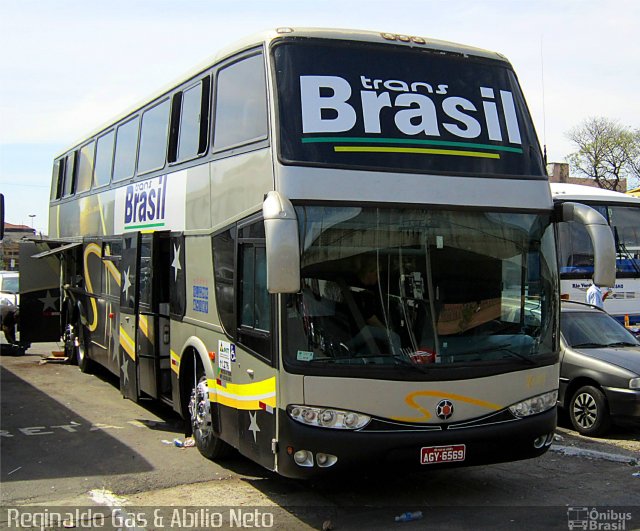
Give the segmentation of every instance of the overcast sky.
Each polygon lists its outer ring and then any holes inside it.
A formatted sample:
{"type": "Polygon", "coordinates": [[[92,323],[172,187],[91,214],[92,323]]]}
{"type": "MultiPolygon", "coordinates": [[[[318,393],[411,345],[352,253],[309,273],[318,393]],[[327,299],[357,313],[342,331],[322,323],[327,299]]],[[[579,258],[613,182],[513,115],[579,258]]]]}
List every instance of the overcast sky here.
{"type": "Polygon", "coordinates": [[[637,129],[640,123],[640,0],[383,0],[246,0],[242,1],[191,0],[0,0],[0,191],[5,194],[7,223],[31,225],[46,234],[48,230],[47,212],[52,161],[54,156],[100,125],[245,35],[280,26],[305,26],[368,29],[444,39],[498,51],[509,58],[521,82],[541,143],[547,145],[548,161],[563,161],[574,148],[564,135],[587,117],[603,116],[637,129]]]}

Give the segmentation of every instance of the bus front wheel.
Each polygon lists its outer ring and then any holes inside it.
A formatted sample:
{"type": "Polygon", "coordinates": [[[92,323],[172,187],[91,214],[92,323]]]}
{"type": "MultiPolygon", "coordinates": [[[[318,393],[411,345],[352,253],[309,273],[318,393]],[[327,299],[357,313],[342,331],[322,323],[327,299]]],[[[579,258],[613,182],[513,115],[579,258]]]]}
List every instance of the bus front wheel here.
{"type": "Polygon", "coordinates": [[[188,408],[193,435],[196,446],[202,455],[211,460],[223,458],[229,455],[231,447],[217,436],[214,431],[206,377],[203,373],[198,375],[197,383],[191,392],[188,408]]]}

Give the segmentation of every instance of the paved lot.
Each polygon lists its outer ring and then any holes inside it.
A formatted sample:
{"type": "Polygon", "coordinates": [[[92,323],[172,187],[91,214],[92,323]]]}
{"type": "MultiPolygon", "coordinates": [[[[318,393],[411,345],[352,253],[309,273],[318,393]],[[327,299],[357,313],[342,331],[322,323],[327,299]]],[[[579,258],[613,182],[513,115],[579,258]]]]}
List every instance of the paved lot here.
{"type": "MultiPolygon", "coordinates": [[[[401,525],[405,528],[464,529],[567,529],[568,507],[625,508],[634,514],[634,526],[626,525],[626,529],[640,528],[640,465],[640,432],[618,429],[605,439],[586,439],[561,426],[551,451],[538,460],[488,466],[398,475],[381,474],[375,469],[337,481],[301,482],[281,478],[238,456],[219,464],[204,460],[194,448],[177,448],[171,441],[182,436],[182,422],[169,408],[150,402],[134,403],[121,397],[117,380],[104,371],[95,376],[80,373],[76,367],[42,359],[58,346],[46,343],[29,350],[25,356],[0,356],[1,395],[0,452],[1,503],[3,507],[54,506],[106,508],[109,512],[119,508],[141,517],[157,508],[166,512],[183,506],[191,510],[206,508],[210,518],[224,517],[227,527],[231,522],[230,510],[246,509],[244,527],[269,513],[275,520],[274,529],[319,529],[329,520],[336,529],[386,529],[395,524],[394,517],[406,511],[422,510],[422,520],[401,525]]],[[[168,527],[169,519],[162,526],[138,525],[147,529],[190,528],[187,521],[168,527]]]]}

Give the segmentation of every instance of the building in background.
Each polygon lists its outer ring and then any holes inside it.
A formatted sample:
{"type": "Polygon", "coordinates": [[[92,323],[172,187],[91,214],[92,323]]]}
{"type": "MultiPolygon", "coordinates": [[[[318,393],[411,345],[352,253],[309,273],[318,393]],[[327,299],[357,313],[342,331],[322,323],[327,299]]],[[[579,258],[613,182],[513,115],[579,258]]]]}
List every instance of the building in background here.
{"type": "Polygon", "coordinates": [[[4,237],[0,242],[0,270],[18,270],[19,266],[19,241],[24,238],[30,238],[35,236],[35,229],[25,225],[15,225],[5,222],[4,229],[4,237]]]}
{"type": "MultiPolygon", "coordinates": [[[[567,163],[552,162],[547,164],[547,171],[550,183],[558,183],[575,184],[599,188],[597,182],[592,178],[570,176],[569,171],[569,164],[567,163]]],[[[621,193],[627,192],[627,178],[620,178],[618,185],[612,191],[623,192],[621,193]]]]}

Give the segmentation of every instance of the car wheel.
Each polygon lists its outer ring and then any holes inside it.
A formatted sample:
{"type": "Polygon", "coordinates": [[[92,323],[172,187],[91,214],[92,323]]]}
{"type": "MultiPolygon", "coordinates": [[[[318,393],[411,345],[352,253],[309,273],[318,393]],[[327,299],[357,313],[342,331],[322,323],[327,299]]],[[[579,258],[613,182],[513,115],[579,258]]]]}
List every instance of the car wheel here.
{"type": "Polygon", "coordinates": [[[231,450],[229,445],[216,436],[213,427],[207,382],[206,376],[200,372],[197,378],[197,383],[191,392],[188,408],[189,412],[193,435],[196,446],[202,455],[209,459],[220,459],[228,456],[231,450]]]}
{"type": "Polygon", "coordinates": [[[592,436],[596,436],[604,434],[611,427],[611,421],[607,402],[604,393],[599,389],[593,386],[583,386],[574,393],[569,404],[569,416],[572,424],[576,431],[583,435],[592,436]]]}

